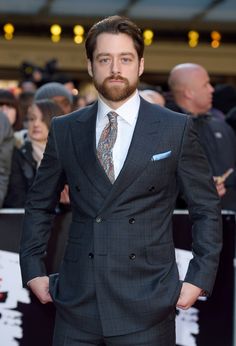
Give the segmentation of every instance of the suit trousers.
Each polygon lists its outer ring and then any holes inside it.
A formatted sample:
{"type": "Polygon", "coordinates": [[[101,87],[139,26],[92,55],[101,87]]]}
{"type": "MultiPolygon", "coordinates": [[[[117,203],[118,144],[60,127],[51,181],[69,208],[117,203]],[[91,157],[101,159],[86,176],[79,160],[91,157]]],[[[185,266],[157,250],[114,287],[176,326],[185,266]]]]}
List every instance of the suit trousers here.
{"type": "Polygon", "coordinates": [[[71,326],[61,318],[59,314],[57,314],[56,319],[53,342],[53,346],[87,346],[91,345],[104,346],[175,346],[175,312],[172,312],[166,319],[159,323],[147,329],[139,331],[133,332],[129,334],[113,336],[106,336],[90,333],[79,329],[79,327],[71,326]]]}

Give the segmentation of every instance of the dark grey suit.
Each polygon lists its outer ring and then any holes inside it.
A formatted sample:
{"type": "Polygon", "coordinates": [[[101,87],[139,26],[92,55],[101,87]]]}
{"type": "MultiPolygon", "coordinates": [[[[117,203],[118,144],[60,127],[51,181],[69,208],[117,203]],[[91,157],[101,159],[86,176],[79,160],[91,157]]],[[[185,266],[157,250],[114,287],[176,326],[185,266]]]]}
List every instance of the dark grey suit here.
{"type": "Polygon", "coordinates": [[[34,277],[46,274],[43,261],[54,208],[65,182],[69,184],[73,215],[68,242],[60,273],[50,277],[50,292],[57,308],[66,321],[74,325],[79,325],[82,330],[98,333],[102,331],[105,336],[120,335],[148,328],[164,319],[173,311],[181,289],[176,263],[172,233],[172,214],[179,188],[186,197],[193,222],[193,248],[194,258],[191,262],[185,280],[211,293],[214,283],[221,246],[221,221],[219,201],[206,160],[192,126],[191,118],[151,104],[141,99],[140,109],[135,130],[125,163],[113,186],[96,158],[95,135],[97,104],[65,116],[57,118],[53,121],[45,154],[35,182],[28,197],[21,247],[21,265],[24,284],[34,277]]]}

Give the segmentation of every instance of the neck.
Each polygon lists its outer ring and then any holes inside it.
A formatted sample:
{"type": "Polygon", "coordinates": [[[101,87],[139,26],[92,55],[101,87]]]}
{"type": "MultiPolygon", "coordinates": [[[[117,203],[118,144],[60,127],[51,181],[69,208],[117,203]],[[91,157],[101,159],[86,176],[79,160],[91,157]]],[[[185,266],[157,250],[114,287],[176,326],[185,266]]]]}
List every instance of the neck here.
{"type": "Polygon", "coordinates": [[[136,91],[136,89],[130,96],[123,100],[119,101],[115,101],[109,100],[105,98],[99,93],[99,96],[104,103],[112,109],[116,110],[117,109],[127,102],[130,99],[135,95],[136,91]]]}
{"type": "Polygon", "coordinates": [[[195,107],[191,104],[190,104],[187,102],[177,102],[177,105],[187,113],[194,115],[198,115],[199,114],[199,110],[195,109],[195,107]]]}

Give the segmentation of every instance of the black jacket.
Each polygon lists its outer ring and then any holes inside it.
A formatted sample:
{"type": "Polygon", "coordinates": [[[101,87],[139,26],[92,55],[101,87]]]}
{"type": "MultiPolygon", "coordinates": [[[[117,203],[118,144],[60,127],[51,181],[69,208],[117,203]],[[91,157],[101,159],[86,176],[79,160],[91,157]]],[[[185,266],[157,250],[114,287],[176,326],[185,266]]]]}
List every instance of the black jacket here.
{"type": "Polygon", "coordinates": [[[27,141],[21,148],[14,148],[12,159],[12,165],[7,194],[4,203],[4,208],[24,208],[26,199],[26,195],[34,180],[37,168],[37,164],[32,155],[32,147],[31,142],[27,141]]]}
{"type": "Polygon", "coordinates": [[[13,133],[11,125],[7,117],[4,113],[0,112],[0,208],[2,207],[6,193],[7,193],[7,188],[9,180],[9,176],[11,171],[11,159],[13,150],[14,142],[13,133]]]}
{"type": "MultiPolygon", "coordinates": [[[[222,208],[224,209],[236,211],[236,137],[230,126],[223,120],[219,120],[210,115],[192,116],[194,125],[199,137],[201,143],[209,162],[213,176],[220,176],[230,168],[234,168],[234,171],[225,182],[225,186],[227,190],[226,194],[221,199],[222,208]]],[[[183,112],[183,110],[175,105],[170,108],[176,111],[183,112]]],[[[177,207],[183,206],[180,202],[177,207]]]]}

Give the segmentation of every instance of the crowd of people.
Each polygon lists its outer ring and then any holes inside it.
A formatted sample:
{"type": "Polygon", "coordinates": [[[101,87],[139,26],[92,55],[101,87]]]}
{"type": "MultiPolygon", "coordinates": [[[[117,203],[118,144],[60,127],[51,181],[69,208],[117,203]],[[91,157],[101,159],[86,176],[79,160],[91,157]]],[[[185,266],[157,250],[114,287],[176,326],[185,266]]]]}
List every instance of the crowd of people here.
{"type": "MultiPolygon", "coordinates": [[[[95,100],[96,95],[92,94],[91,87],[85,96],[82,92],[79,97],[75,97],[72,88],[60,82],[48,82],[37,88],[34,83],[27,81],[21,83],[21,90],[19,94],[14,94],[12,90],[0,89],[0,207],[5,208],[24,208],[27,193],[33,182],[37,169],[40,164],[46,144],[50,123],[53,116],[58,116],[69,113],[95,100]]],[[[61,195],[59,211],[69,208],[69,198],[66,185],[61,195]]]]}
{"type": "MultiPolygon", "coordinates": [[[[90,82],[80,90],[78,95],[73,94],[74,87],[73,82],[62,78],[56,81],[42,82],[38,85],[27,80],[20,83],[20,92],[16,95],[10,90],[0,89],[0,208],[24,208],[27,193],[34,179],[37,169],[40,164],[45,147],[52,117],[70,113],[74,110],[90,105],[97,100],[97,91],[90,82]]],[[[170,72],[168,80],[169,92],[162,92],[160,88],[140,83],[140,96],[148,101],[181,113],[188,114],[192,117],[202,145],[211,167],[217,190],[222,202],[223,209],[236,211],[236,90],[234,86],[227,84],[211,85],[210,78],[204,67],[194,63],[184,63],[175,66],[170,72]]],[[[61,196],[59,211],[69,208],[69,193],[66,185],[61,196]]],[[[175,208],[185,208],[186,206],[183,196],[179,196],[175,208]]]]}

